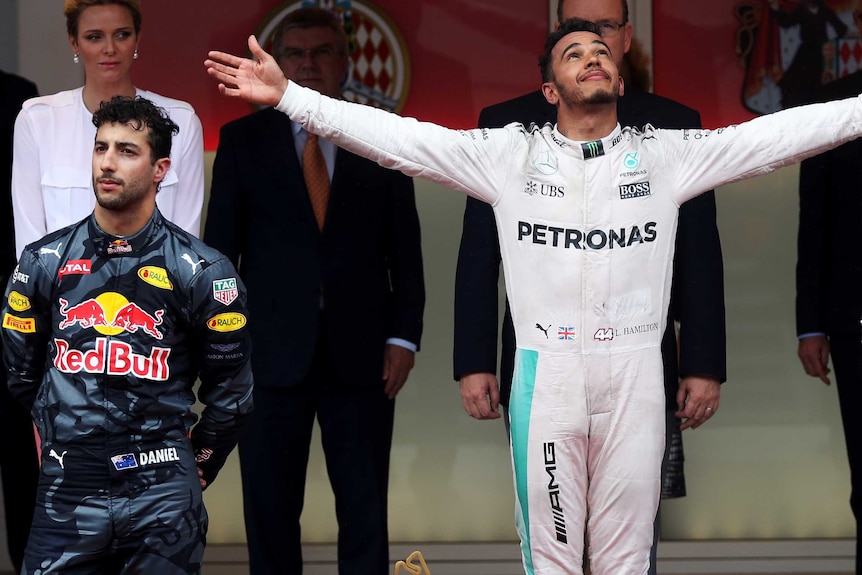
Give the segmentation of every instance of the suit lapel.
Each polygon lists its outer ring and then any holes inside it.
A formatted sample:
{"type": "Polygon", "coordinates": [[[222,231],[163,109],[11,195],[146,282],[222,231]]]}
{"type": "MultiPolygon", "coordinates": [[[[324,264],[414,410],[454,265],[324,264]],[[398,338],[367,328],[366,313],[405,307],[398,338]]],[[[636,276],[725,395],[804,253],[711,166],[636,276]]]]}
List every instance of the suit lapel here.
{"type": "MultiPolygon", "coordinates": [[[[266,119],[271,127],[271,137],[269,143],[273,143],[273,149],[268,151],[264,150],[265,154],[271,154],[275,163],[271,172],[275,180],[274,189],[285,191],[275,199],[274,209],[290,210],[301,215],[300,219],[316,233],[321,232],[318,228],[311,203],[302,173],[302,168],[297,152],[292,123],[287,116],[282,113],[272,109],[273,114],[266,119]]],[[[269,144],[264,141],[264,146],[269,144]]]]}

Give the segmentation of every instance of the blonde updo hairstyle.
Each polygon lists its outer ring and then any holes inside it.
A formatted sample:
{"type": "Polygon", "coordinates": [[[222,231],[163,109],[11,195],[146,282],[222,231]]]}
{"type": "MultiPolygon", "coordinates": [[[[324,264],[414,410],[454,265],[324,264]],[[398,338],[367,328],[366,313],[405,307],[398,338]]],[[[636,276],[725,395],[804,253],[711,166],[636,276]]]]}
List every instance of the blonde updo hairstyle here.
{"type": "Polygon", "coordinates": [[[140,7],[140,0],[65,0],[64,13],[66,20],[67,32],[71,38],[77,38],[78,30],[78,24],[80,16],[85,9],[95,6],[118,5],[126,8],[131,14],[136,35],[140,34],[142,19],[140,7]]]}

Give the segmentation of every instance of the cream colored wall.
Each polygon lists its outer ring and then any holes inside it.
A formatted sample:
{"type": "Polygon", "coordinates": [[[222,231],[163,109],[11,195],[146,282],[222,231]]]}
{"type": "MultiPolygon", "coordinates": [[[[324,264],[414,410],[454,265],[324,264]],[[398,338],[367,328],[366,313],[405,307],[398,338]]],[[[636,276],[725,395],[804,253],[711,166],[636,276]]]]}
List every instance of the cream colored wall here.
{"type": "MultiPolygon", "coordinates": [[[[723,388],[720,412],[706,427],[684,433],[688,497],[664,503],[663,538],[668,539],[782,538],[852,537],[855,527],[847,504],[849,479],[835,391],[804,375],[795,354],[794,285],[798,168],[792,167],[761,178],[723,188],[717,192],[720,230],[724,254],[728,335],[728,382],[723,388]]],[[[409,382],[399,397],[391,478],[390,530],[393,541],[514,540],[511,471],[502,422],[476,422],[464,415],[451,373],[452,294],[464,199],[455,193],[417,179],[418,204],[422,223],[428,298],[423,348],[409,382]]],[[[306,541],[331,542],[335,537],[332,502],[320,448],[315,446],[309,468],[309,487],[303,526],[306,541]]],[[[212,540],[235,541],[243,537],[239,511],[238,478],[232,466],[206,496],[213,520],[212,540]]]]}
{"type": "MultiPolygon", "coordinates": [[[[848,478],[835,392],[804,376],[795,356],[793,314],[796,223],[796,167],[719,191],[719,222],[724,247],[727,298],[729,382],[724,386],[720,414],[705,427],[684,434],[689,497],[664,504],[663,532],[666,539],[719,538],[848,537],[855,533],[848,505],[848,478]]],[[[393,541],[514,540],[511,476],[504,430],[500,422],[474,422],[463,413],[451,370],[453,279],[464,199],[459,195],[423,181],[416,181],[422,223],[428,298],[425,335],[414,373],[398,400],[391,480],[391,537],[393,541]]],[[[19,0],[21,72],[37,81],[44,94],[79,84],[76,69],[67,64],[62,22],[57,20],[52,0],[19,0]]],[[[235,457],[205,496],[211,515],[210,539],[211,543],[243,542],[240,483],[235,457]]],[[[332,499],[317,440],[309,467],[309,484],[303,524],[305,541],[332,542],[336,538],[332,499]]],[[[649,3],[634,1],[632,9],[639,35],[649,16],[649,3]]]]}

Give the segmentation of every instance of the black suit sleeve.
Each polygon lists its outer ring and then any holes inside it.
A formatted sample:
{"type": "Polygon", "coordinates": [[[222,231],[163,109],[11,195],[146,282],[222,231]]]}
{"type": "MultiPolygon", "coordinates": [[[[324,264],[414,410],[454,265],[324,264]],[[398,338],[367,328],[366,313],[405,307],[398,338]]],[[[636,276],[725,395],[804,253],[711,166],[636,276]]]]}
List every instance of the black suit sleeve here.
{"type": "Polygon", "coordinates": [[[238,171],[243,168],[238,165],[234,141],[230,128],[226,126],[221,129],[219,143],[213,166],[211,190],[203,237],[204,242],[228,257],[234,265],[238,266],[239,257],[243,251],[242,238],[246,237],[242,228],[249,219],[241,202],[241,175],[238,171]]]}
{"type": "MultiPolygon", "coordinates": [[[[672,299],[669,321],[678,321],[680,325],[679,376],[683,377],[696,375],[716,377],[722,382],[726,380],[726,332],[722,254],[716,220],[716,208],[714,192],[710,191],[685,203],[680,210],[675,254],[672,299]]],[[[687,127],[701,127],[700,116],[693,112],[687,127]]]]}
{"type": "MultiPolygon", "coordinates": [[[[456,271],[454,314],[454,376],[456,380],[469,373],[496,373],[498,330],[498,281],[501,258],[495,218],[491,206],[469,196],[466,201],[462,234],[456,271]]],[[[485,108],[479,116],[479,127],[494,127],[494,120],[485,108]]]]}
{"type": "Polygon", "coordinates": [[[799,190],[800,200],[796,277],[796,317],[797,335],[815,332],[827,333],[827,313],[825,306],[828,300],[830,269],[829,260],[830,248],[827,244],[827,232],[834,225],[829,191],[833,189],[832,153],[828,152],[803,161],[800,170],[799,190]]]}
{"type": "Polygon", "coordinates": [[[0,140],[0,176],[3,182],[0,195],[0,284],[5,285],[5,280],[9,275],[14,267],[17,259],[15,251],[11,196],[11,174],[14,122],[23,104],[27,99],[38,96],[36,85],[29,81],[14,75],[0,71],[0,140]]]}
{"type": "Polygon", "coordinates": [[[391,212],[388,218],[388,250],[386,254],[392,291],[391,325],[388,326],[387,337],[404,339],[419,346],[423,327],[423,316],[425,300],[423,262],[421,248],[421,237],[419,217],[416,209],[414,188],[412,179],[398,172],[387,171],[391,212]]]}
{"type": "Polygon", "coordinates": [[[680,211],[676,256],[674,262],[674,307],[672,320],[680,321],[680,344],[679,371],[680,377],[695,375],[716,377],[722,382],[726,380],[726,331],[722,256],[716,221],[716,208],[714,192],[710,191],[683,205],[680,211]]]}

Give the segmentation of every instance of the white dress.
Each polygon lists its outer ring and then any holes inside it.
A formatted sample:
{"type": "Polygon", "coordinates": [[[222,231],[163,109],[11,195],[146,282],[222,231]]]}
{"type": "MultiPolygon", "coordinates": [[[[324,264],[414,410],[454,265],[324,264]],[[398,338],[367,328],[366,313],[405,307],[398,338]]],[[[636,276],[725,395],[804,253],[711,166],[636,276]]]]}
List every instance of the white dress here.
{"type": "MultiPolygon", "coordinates": [[[[12,200],[15,229],[16,253],[19,257],[25,246],[49,233],[81,220],[94,210],[95,197],[92,185],[92,153],[96,130],[82,96],[83,87],[27,100],[15,121],[12,178],[12,200]]],[[[164,217],[195,236],[199,236],[204,193],[203,142],[201,123],[190,104],[137,88],[137,95],[147,99],[166,110],[171,119],[179,126],[179,132],[173,139],[171,156],[172,165],[157,195],[157,204],[164,217]]]]}

